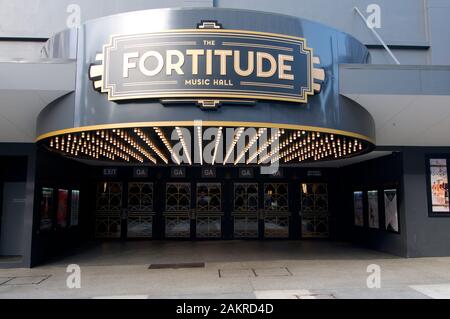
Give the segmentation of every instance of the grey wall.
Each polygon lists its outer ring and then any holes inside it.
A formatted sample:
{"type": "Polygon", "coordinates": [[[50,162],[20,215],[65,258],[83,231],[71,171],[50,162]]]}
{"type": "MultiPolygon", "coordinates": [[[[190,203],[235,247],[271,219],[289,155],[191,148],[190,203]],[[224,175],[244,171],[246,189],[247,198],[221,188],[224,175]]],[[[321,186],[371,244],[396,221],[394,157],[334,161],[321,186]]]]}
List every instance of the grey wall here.
{"type": "Polygon", "coordinates": [[[24,250],[23,248],[24,222],[26,195],[26,182],[5,182],[3,186],[3,202],[1,214],[0,246],[0,256],[22,256],[24,250]]]}
{"type": "MultiPolygon", "coordinates": [[[[14,197],[24,199],[24,203],[20,203],[23,207],[23,215],[19,222],[19,216],[12,221],[16,224],[20,223],[23,229],[21,250],[15,243],[10,242],[11,237],[7,234],[8,241],[2,243],[3,250],[11,252],[22,252],[22,259],[14,262],[0,264],[0,268],[17,267],[31,267],[31,256],[33,235],[35,183],[36,148],[35,144],[24,144],[0,143],[0,181],[2,188],[7,184],[5,188],[10,190],[18,196],[14,197]],[[8,187],[8,182],[19,182],[24,189],[13,189],[8,187]]],[[[1,207],[11,208],[6,200],[5,205],[0,206],[1,207]]],[[[15,235],[19,236],[19,233],[15,235]]]]}
{"type": "Polygon", "coordinates": [[[407,248],[409,257],[442,256],[450,256],[450,217],[429,217],[428,197],[426,163],[426,154],[450,154],[450,148],[441,149],[429,148],[405,148],[403,151],[403,166],[404,174],[403,178],[407,237],[407,248]]]}
{"type": "Polygon", "coordinates": [[[450,1],[446,0],[427,0],[427,10],[429,35],[430,51],[430,62],[437,65],[450,64],[450,54],[448,53],[450,49],[450,8],[450,1]]]}
{"type": "Polygon", "coordinates": [[[66,28],[72,20],[73,14],[69,5],[74,4],[80,7],[80,23],[96,18],[117,13],[154,8],[173,7],[214,7],[249,9],[288,14],[321,22],[351,34],[371,48],[373,63],[387,64],[393,62],[375,37],[368,29],[353,9],[356,5],[366,17],[370,14],[365,11],[369,4],[378,4],[381,8],[381,28],[377,30],[386,43],[393,46],[394,52],[402,64],[450,64],[448,35],[450,31],[450,1],[446,0],[282,0],[214,0],[103,0],[34,0],[20,1],[0,0],[0,57],[22,57],[27,58],[36,57],[43,42],[30,42],[31,39],[43,41],[52,35],[66,28]],[[23,39],[18,43],[11,43],[11,40],[23,39]]]}
{"type": "Polygon", "coordinates": [[[70,21],[74,13],[72,5],[78,5],[80,10],[80,22],[83,23],[89,20],[118,13],[155,8],[180,7],[190,7],[194,6],[203,7],[211,7],[213,2],[209,0],[98,0],[94,1],[90,0],[30,0],[22,1],[0,0],[0,37],[39,38],[47,38],[56,33],[61,31],[67,27],[67,22],[70,21]]]}

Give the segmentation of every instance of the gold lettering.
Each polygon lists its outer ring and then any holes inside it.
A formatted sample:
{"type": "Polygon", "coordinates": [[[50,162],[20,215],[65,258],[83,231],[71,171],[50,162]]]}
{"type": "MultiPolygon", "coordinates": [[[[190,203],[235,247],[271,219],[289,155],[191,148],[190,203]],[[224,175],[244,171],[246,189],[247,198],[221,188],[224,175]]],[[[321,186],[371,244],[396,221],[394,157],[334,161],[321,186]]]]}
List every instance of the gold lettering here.
{"type": "Polygon", "coordinates": [[[227,63],[226,59],[228,56],[232,56],[232,50],[215,50],[213,55],[220,56],[220,74],[222,75],[226,75],[227,73],[227,63]]]}
{"type": "Polygon", "coordinates": [[[208,50],[210,49],[206,50],[206,74],[208,75],[212,75],[212,50],[208,50]]]}
{"type": "Polygon", "coordinates": [[[254,52],[249,50],[248,55],[247,70],[243,70],[241,69],[240,60],[240,51],[235,49],[234,54],[234,69],[237,74],[241,76],[248,76],[252,74],[254,70],[254,52]]]}
{"type": "Polygon", "coordinates": [[[192,75],[198,75],[198,57],[204,55],[204,50],[202,49],[188,49],[186,52],[187,55],[191,55],[192,57],[192,75]]]}
{"type": "Polygon", "coordinates": [[[279,79],[290,80],[294,80],[294,76],[293,74],[289,74],[285,73],[288,72],[292,71],[292,66],[286,64],[287,61],[292,62],[294,59],[294,57],[290,55],[286,55],[280,54],[278,57],[278,73],[279,79]]]}
{"type": "Polygon", "coordinates": [[[273,76],[276,72],[277,64],[275,59],[271,54],[263,52],[257,52],[257,77],[261,77],[265,78],[273,76]],[[263,68],[264,64],[264,60],[265,60],[269,61],[270,65],[270,69],[268,71],[264,71],[263,68]]]}

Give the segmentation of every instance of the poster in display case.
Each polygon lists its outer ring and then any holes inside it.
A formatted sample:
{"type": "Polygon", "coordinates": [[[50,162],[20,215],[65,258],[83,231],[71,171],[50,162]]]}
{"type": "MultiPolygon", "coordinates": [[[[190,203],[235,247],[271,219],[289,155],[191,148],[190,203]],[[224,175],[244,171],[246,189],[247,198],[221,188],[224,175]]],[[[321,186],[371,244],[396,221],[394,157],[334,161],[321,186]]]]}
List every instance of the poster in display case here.
{"type": "Polygon", "coordinates": [[[440,159],[436,158],[429,158],[429,185],[430,189],[429,194],[431,194],[431,213],[436,216],[447,214],[450,214],[449,198],[448,183],[448,174],[447,159],[443,158],[440,159]]]}
{"type": "Polygon", "coordinates": [[[354,194],[354,222],[355,226],[364,226],[363,207],[363,192],[361,191],[355,191],[354,194]]]}
{"type": "Polygon", "coordinates": [[[376,190],[371,190],[373,191],[368,191],[368,219],[369,227],[372,228],[378,229],[379,227],[379,217],[378,196],[378,191],[376,190]]]}
{"type": "Polygon", "coordinates": [[[53,202],[53,188],[42,187],[41,191],[40,210],[40,231],[49,230],[52,228],[53,202]]]}
{"type": "Polygon", "coordinates": [[[78,226],[79,212],[79,207],[80,191],[78,190],[72,190],[71,193],[71,210],[70,225],[73,226],[78,226]]]}
{"type": "Polygon", "coordinates": [[[67,227],[68,204],[68,190],[60,189],[58,189],[58,196],[57,217],[57,223],[58,227],[64,228],[67,227]]]}
{"type": "Polygon", "coordinates": [[[397,189],[389,189],[384,191],[384,198],[385,220],[385,229],[389,231],[395,232],[399,232],[399,223],[397,199],[397,189]]]}

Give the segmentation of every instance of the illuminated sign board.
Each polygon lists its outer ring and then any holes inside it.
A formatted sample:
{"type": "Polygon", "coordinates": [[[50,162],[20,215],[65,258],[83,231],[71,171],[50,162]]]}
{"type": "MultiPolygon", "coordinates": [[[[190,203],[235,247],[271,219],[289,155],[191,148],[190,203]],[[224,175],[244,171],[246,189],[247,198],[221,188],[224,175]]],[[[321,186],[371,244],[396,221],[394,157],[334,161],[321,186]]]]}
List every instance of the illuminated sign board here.
{"type": "Polygon", "coordinates": [[[275,100],[302,103],[306,103],[308,96],[321,89],[318,81],[324,81],[324,71],[313,66],[321,61],[313,56],[313,50],[307,46],[306,40],[298,37],[261,32],[212,28],[214,29],[184,29],[150,33],[112,36],[109,43],[103,46],[103,52],[96,55],[97,64],[90,65],[90,77],[94,82],[95,89],[107,94],[110,101],[144,99],[156,99],[170,101],[183,99],[192,100],[216,100],[220,101],[245,100],[275,100]]]}

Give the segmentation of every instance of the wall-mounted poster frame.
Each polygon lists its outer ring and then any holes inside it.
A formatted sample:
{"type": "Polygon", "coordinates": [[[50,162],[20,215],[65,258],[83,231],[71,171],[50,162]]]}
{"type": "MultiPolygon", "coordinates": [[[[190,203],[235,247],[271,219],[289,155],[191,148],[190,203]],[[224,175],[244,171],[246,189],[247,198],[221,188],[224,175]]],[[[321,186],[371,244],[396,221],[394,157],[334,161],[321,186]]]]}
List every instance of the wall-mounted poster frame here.
{"type": "Polygon", "coordinates": [[[368,210],[368,224],[369,228],[375,229],[379,229],[380,225],[379,212],[379,201],[378,190],[369,190],[368,192],[367,190],[368,210]]]}
{"type": "Polygon", "coordinates": [[[72,226],[78,226],[79,218],[79,205],[80,195],[80,191],[75,189],[71,191],[71,205],[70,224],[72,226]]]}
{"type": "Polygon", "coordinates": [[[448,185],[449,171],[448,167],[450,159],[450,155],[433,154],[426,156],[426,168],[427,172],[426,176],[427,180],[427,192],[429,212],[428,213],[429,217],[450,217],[450,209],[448,185]]]}
{"type": "Polygon", "coordinates": [[[54,189],[47,187],[42,187],[41,190],[40,205],[39,209],[40,223],[39,229],[42,231],[47,231],[52,229],[53,225],[53,217],[54,211],[53,213],[54,199],[54,189]]]}
{"type": "Polygon", "coordinates": [[[57,211],[56,218],[57,226],[61,228],[65,228],[67,227],[68,207],[68,195],[69,191],[66,189],[58,189],[58,198],[57,211]]]}
{"type": "Polygon", "coordinates": [[[353,194],[353,198],[354,218],[354,225],[360,227],[364,227],[364,207],[363,203],[364,193],[363,191],[354,191],[353,194]]]}
{"type": "Polygon", "coordinates": [[[396,233],[400,233],[400,227],[398,207],[399,207],[398,202],[398,194],[397,189],[384,189],[383,194],[385,225],[385,230],[391,232],[396,233]]]}

